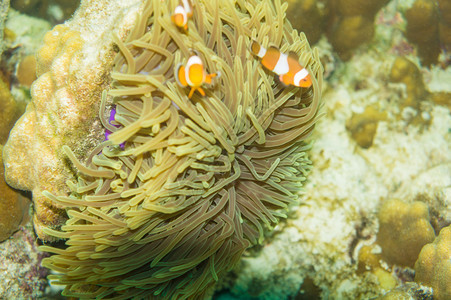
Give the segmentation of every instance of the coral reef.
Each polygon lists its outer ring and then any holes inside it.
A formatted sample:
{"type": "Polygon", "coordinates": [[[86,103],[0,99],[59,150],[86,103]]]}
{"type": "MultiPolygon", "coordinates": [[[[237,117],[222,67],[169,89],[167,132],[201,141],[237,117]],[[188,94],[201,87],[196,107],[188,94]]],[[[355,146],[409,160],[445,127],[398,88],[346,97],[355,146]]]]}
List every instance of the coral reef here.
{"type": "MultiPolygon", "coordinates": [[[[290,209],[288,220],[277,223],[272,234],[266,233],[263,243],[247,250],[235,269],[224,278],[218,278],[216,299],[256,299],[263,300],[286,299],[432,299],[432,293],[438,289],[439,277],[428,271],[434,266],[436,270],[445,265],[437,259],[435,250],[430,250],[422,265],[425,285],[414,282],[415,272],[411,268],[388,264],[382,256],[384,249],[377,244],[379,210],[386,199],[400,199],[408,204],[421,202],[428,206],[428,222],[437,234],[451,223],[451,97],[451,77],[449,43],[449,1],[390,1],[375,15],[375,22],[361,21],[369,26],[361,29],[375,34],[367,46],[356,48],[345,61],[339,60],[325,33],[337,30],[342,16],[340,5],[359,14],[366,10],[365,5],[343,6],[352,1],[302,0],[288,0],[287,18],[299,32],[304,31],[311,45],[316,42],[321,60],[325,66],[327,80],[323,81],[324,116],[315,126],[313,133],[314,142],[309,157],[313,166],[306,183],[303,205],[290,209]],[[417,12],[415,20],[405,18],[416,9],[414,2],[429,4],[417,12]],[[426,54],[420,49],[428,38],[425,47],[436,47],[426,54]]],[[[104,20],[111,14],[117,16],[117,25],[105,30],[116,33],[122,42],[136,21],[135,13],[142,1],[126,0],[83,1],[82,7],[66,25],[71,30],[78,31],[83,42],[82,51],[90,65],[97,65],[107,71],[119,49],[118,44],[112,45],[110,40],[92,35],[102,31],[104,20]],[[102,14],[101,1],[115,8],[110,13],[102,14]],[[120,17],[128,8],[132,12],[126,19],[120,17]],[[91,53],[97,53],[101,63],[91,53]],[[127,9],[119,9],[117,2],[127,9]]],[[[25,85],[21,85],[16,76],[22,59],[37,52],[36,45],[42,41],[41,32],[51,29],[47,21],[22,14],[10,8],[6,24],[0,75],[16,101],[28,101],[29,92],[25,85]]],[[[84,167],[93,147],[105,139],[102,126],[97,116],[101,90],[92,91],[87,83],[80,84],[79,93],[96,99],[83,122],[93,126],[84,132],[76,126],[67,140],[85,142],[79,146],[67,142],[84,167]]],[[[68,178],[72,188],[94,179],[85,177],[61,150],[50,167],[59,166],[68,171],[60,181],[61,190],[54,194],[57,199],[71,191],[64,183],[68,178]]],[[[0,281],[2,293],[13,291],[6,282],[34,285],[33,280],[22,280],[24,266],[7,260],[3,271],[11,265],[0,281]]],[[[18,152],[44,173],[44,168],[35,157],[37,152],[26,152],[39,146],[35,141],[31,147],[24,138],[24,146],[18,152]]],[[[215,55],[208,55],[204,62],[209,73],[221,70],[215,55]]],[[[208,95],[215,95],[224,77],[213,79],[213,85],[204,87],[208,95]]],[[[113,106],[110,96],[105,99],[104,122],[112,111],[124,109],[113,106]]],[[[55,96],[46,113],[54,118],[58,100],[55,96]]],[[[32,298],[23,294],[0,294],[0,298],[32,298]]],[[[58,5],[54,5],[47,20],[53,22],[58,14],[58,5]]],[[[3,243],[21,242],[21,231],[3,243]]],[[[189,53],[173,57],[176,62],[186,63],[189,53]]],[[[126,44],[133,56],[143,49],[126,44]]],[[[67,78],[84,77],[83,72],[73,71],[67,78]]],[[[116,82],[115,85],[135,87],[135,83],[116,82]]],[[[85,69],[75,62],[67,70],[85,69]]],[[[108,86],[110,77],[105,71],[103,87],[108,86]]],[[[188,36],[197,23],[189,20],[188,36]]],[[[221,27],[227,33],[231,32],[229,22],[221,27]]],[[[59,204],[48,201],[49,212],[59,204]]],[[[437,249],[436,244],[427,244],[424,248],[437,249]]],[[[0,257],[10,257],[2,247],[0,257]]],[[[54,237],[41,231],[43,238],[50,239],[54,237]]],[[[346,39],[354,37],[350,33],[341,35],[346,39]]],[[[192,101],[204,103],[199,95],[192,101]]],[[[17,252],[28,247],[12,248],[17,252]]],[[[61,132],[71,131],[63,125],[61,132]]],[[[259,42],[270,44],[269,38],[259,42]]],[[[401,246],[393,242],[391,246],[397,248],[401,246]]],[[[178,35],[186,41],[181,30],[178,35]]],[[[72,191],[72,197],[81,197],[72,191]]],[[[35,196],[40,194],[35,186],[35,196]]],[[[46,299],[55,299],[52,294],[46,299]]],[[[272,73],[264,71],[270,78],[272,73]]],[[[67,207],[71,211],[78,207],[67,207]]]]}
{"type": "Polygon", "coordinates": [[[74,12],[79,5],[80,1],[78,0],[14,0],[11,4],[12,7],[23,13],[35,16],[43,19],[50,20],[54,23],[60,23],[65,20],[69,18],[74,12]]]}
{"type": "Polygon", "coordinates": [[[17,232],[9,239],[0,244],[0,273],[2,279],[0,285],[0,299],[44,299],[45,290],[48,285],[46,277],[50,271],[41,265],[42,259],[49,255],[45,253],[38,251],[38,247],[36,237],[33,232],[32,224],[28,222],[25,226],[21,226],[19,231],[17,232]]]}
{"type": "Polygon", "coordinates": [[[428,66],[438,62],[438,57],[441,51],[442,47],[448,51],[451,50],[451,4],[446,0],[416,0],[410,8],[406,10],[405,15],[407,21],[407,25],[405,34],[409,41],[413,43],[417,46],[419,56],[420,56],[424,65],[428,66]]]}
{"type": "Polygon", "coordinates": [[[4,36],[4,25],[8,11],[10,3],[10,1],[9,0],[5,0],[0,3],[0,41],[2,41],[2,43],[0,43],[0,58],[4,48],[4,42],[3,44],[4,36]]]}
{"type": "Polygon", "coordinates": [[[18,192],[9,187],[4,180],[4,169],[3,165],[2,154],[3,147],[0,143],[0,242],[6,239],[13,233],[18,229],[19,225],[25,221],[27,216],[30,202],[29,200],[18,192]]]}
{"type": "Polygon", "coordinates": [[[36,63],[36,59],[35,55],[30,55],[26,56],[19,62],[16,73],[16,76],[20,84],[25,86],[29,88],[36,78],[36,67],[37,67],[36,63]]]}
{"type": "Polygon", "coordinates": [[[415,281],[428,286],[432,287],[434,299],[440,300],[451,299],[451,224],[450,226],[443,228],[436,239],[431,243],[424,246],[421,250],[419,257],[415,264],[415,281]]]}
{"type": "Polygon", "coordinates": [[[351,118],[347,121],[346,125],[346,129],[350,132],[352,137],[360,147],[367,149],[373,144],[373,140],[377,130],[378,122],[386,119],[386,114],[377,110],[374,106],[370,106],[366,108],[364,112],[360,114],[353,114],[351,118]]]}
{"type": "Polygon", "coordinates": [[[44,260],[42,264],[62,274],[50,276],[58,284],[66,285],[63,295],[86,298],[120,298],[203,299],[210,294],[216,281],[234,266],[248,247],[263,241],[265,229],[274,227],[280,218],[286,217],[287,206],[299,203],[299,193],[311,164],[305,155],[310,146],[306,141],[317,122],[321,96],[322,70],[317,51],[312,51],[304,35],[297,33],[283,17],[286,6],[277,1],[247,1],[245,5],[238,1],[197,1],[186,35],[171,23],[171,13],[178,4],[177,0],[162,4],[160,0],[149,0],[145,5],[135,26],[124,41],[115,37],[119,52],[111,76],[114,80],[109,95],[114,97],[112,105],[107,94],[103,94],[100,110],[100,121],[111,134],[90,153],[82,155],[85,163],[78,161],[79,152],[74,153],[67,145],[61,147],[76,171],[76,180],[67,182],[71,192],[69,196],[56,196],[46,190],[42,193],[54,203],[65,207],[69,218],[59,231],[43,228],[44,233],[66,240],[66,249],[45,246],[41,249],[57,254],[44,260]],[[253,38],[265,46],[271,42],[285,51],[297,53],[310,75],[313,84],[308,88],[286,86],[265,70],[248,48],[253,38]],[[176,83],[174,70],[190,56],[192,51],[203,59],[207,73],[219,71],[221,75],[204,93],[187,94],[187,90],[176,83]]]}
{"type": "Polygon", "coordinates": [[[4,144],[7,140],[10,131],[16,121],[22,114],[24,110],[24,106],[21,104],[16,102],[12,96],[9,90],[9,86],[0,78],[0,144],[4,144]]]}
{"type": "Polygon", "coordinates": [[[328,9],[326,5],[329,1],[321,0],[320,1],[314,0],[287,0],[288,5],[289,8],[286,13],[288,19],[294,28],[301,32],[304,32],[307,37],[310,44],[314,44],[318,42],[321,36],[325,31],[326,20],[328,9]]]}
{"type": "MultiPolygon", "coordinates": [[[[439,105],[425,98],[420,103],[418,114],[429,122],[428,126],[410,122],[402,112],[407,94],[403,84],[389,83],[389,75],[394,62],[399,55],[395,48],[407,45],[401,31],[392,24],[403,23],[398,1],[393,1],[383,10],[383,19],[377,21],[374,42],[368,48],[344,63],[334,63],[323,93],[326,115],[317,125],[313,134],[315,140],[310,157],[314,167],[309,175],[304,197],[305,204],[294,208],[286,223],[280,223],[261,248],[246,253],[237,269],[225,281],[236,299],[285,299],[297,297],[304,280],[309,277],[321,290],[321,299],[371,299],[384,295],[393,284],[398,285],[392,291],[414,279],[408,268],[388,266],[381,258],[382,248],[375,245],[378,228],[377,216],[383,199],[401,199],[406,202],[421,201],[429,206],[429,220],[433,229],[439,229],[451,221],[451,164],[451,135],[449,131],[451,118],[447,105],[439,105]],[[378,121],[371,147],[366,149],[356,145],[345,124],[355,115],[362,115],[367,107],[371,107],[385,114],[385,119],[378,121]],[[358,256],[362,248],[365,252],[360,261],[358,256]],[[373,270],[378,267],[383,271],[376,274],[373,270]]],[[[443,70],[436,66],[428,70],[420,66],[419,71],[426,89],[432,93],[450,93],[449,70],[443,70]]],[[[431,299],[431,293],[427,288],[418,286],[408,293],[415,299],[431,299]]],[[[328,55],[328,43],[322,39],[318,44],[322,52],[328,55]]],[[[409,61],[415,62],[414,52],[403,53],[409,61]]]]}
{"type": "Polygon", "coordinates": [[[427,205],[422,202],[414,202],[410,204],[405,203],[397,199],[391,199],[382,203],[378,216],[380,225],[377,237],[377,243],[382,247],[382,258],[387,262],[391,264],[396,264],[402,266],[413,267],[416,260],[421,249],[424,245],[433,241],[435,237],[434,231],[429,221],[429,214],[427,205]]]}
{"type": "Polygon", "coordinates": [[[377,298],[377,300],[433,300],[433,294],[432,289],[424,286],[421,286],[413,282],[410,282],[403,284],[392,290],[382,296],[377,298]]]}
{"type": "Polygon", "coordinates": [[[392,66],[390,73],[390,81],[398,83],[403,83],[406,88],[406,98],[402,106],[404,107],[409,106],[416,109],[419,109],[420,103],[421,100],[425,100],[425,98],[428,94],[424,84],[423,77],[417,65],[405,57],[397,57],[392,66]]]}
{"type": "Polygon", "coordinates": [[[388,3],[388,0],[376,0],[372,1],[360,0],[330,0],[331,9],[330,7],[331,16],[329,17],[332,24],[329,25],[327,35],[337,54],[344,60],[350,59],[355,49],[359,46],[372,40],[374,33],[374,21],[376,13],[386,4],[388,3]]]}
{"type": "Polygon", "coordinates": [[[37,53],[37,73],[40,77],[33,83],[31,90],[33,102],[28,105],[27,110],[11,132],[4,150],[5,176],[8,183],[15,188],[32,191],[35,211],[34,224],[38,236],[44,240],[48,238],[42,231],[42,227],[58,227],[65,221],[64,209],[42,196],[42,191],[47,190],[58,195],[66,194],[68,190],[65,183],[73,175],[68,167],[63,153],[59,150],[64,143],[71,146],[76,144],[79,152],[86,152],[101,139],[100,124],[95,121],[102,89],[108,85],[107,76],[114,58],[110,32],[116,28],[120,28],[118,33],[121,37],[131,25],[139,5],[137,1],[118,2],[112,1],[93,4],[84,4],[73,19],[65,25],[58,25],[44,37],[45,44],[37,53]],[[94,32],[91,28],[98,28],[94,32]]]}

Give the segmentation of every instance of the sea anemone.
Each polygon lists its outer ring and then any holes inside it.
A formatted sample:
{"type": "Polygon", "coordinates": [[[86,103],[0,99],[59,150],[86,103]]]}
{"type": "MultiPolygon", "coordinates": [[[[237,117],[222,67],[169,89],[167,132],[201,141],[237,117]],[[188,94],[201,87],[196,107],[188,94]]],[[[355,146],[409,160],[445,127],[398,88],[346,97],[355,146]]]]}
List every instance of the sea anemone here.
{"type": "Polygon", "coordinates": [[[110,135],[89,154],[79,160],[68,146],[62,148],[74,168],[75,181],[66,182],[72,191],[69,196],[55,196],[48,192],[43,193],[51,200],[66,207],[68,219],[60,231],[46,228],[45,233],[66,240],[66,249],[42,245],[41,249],[55,254],[42,263],[59,274],[50,275],[55,284],[66,285],[63,295],[88,299],[204,299],[218,278],[234,266],[248,247],[262,241],[265,228],[272,228],[281,217],[285,217],[288,206],[299,202],[299,193],[311,164],[305,152],[310,147],[306,140],[318,118],[322,79],[322,68],[316,51],[312,51],[304,35],[295,31],[285,19],[286,4],[269,0],[196,1],[188,32],[181,32],[171,21],[171,13],[178,1],[151,0],[146,2],[138,22],[125,41],[115,38],[118,52],[112,74],[113,87],[103,95],[100,107],[100,120],[110,135]],[[252,54],[248,47],[253,39],[265,46],[272,43],[284,52],[294,51],[311,74],[313,85],[308,89],[282,85],[252,54]],[[218,72],[222,75],[205,88],[206,97],[196,93],[189,99],[185,88],[179,86],[174,79],[174,67],[188,59],[193,50],[203,59],[207,72],[218,72]],[[109,122],[111,109],[115,109],[114,121],[109,122]]]}

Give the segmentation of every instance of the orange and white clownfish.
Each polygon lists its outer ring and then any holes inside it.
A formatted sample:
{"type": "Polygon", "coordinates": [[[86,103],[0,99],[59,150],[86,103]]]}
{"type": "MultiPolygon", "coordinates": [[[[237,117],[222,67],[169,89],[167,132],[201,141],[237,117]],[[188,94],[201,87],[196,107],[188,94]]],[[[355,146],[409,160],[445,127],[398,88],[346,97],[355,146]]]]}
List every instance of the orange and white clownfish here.
{"type": "Polygon", "coordinates": [[[305,68],[299,64],[298,57],[294,52],[290,52],[289,54],[281,53],[277,47],[271,45],[267,50],[254,40],[251,45],[251,49],[252,53],[260,58],[264,67],[278,75],[281,82],[286,85],[293,85],[299,87],[310,87],[312,83],[310,75],[306,68],[305,68]]]}
{"type": "Polygon", "coordinates": [[[201,59],[198,55],[192,55],[188,60],[185,66],[181,64],[177,64],[175,71],[175,76],[177,83],[182,87],[186,87],[190,85],[191,89],[188,96],[190,99],[196,90],[203,96],[205,96],[205,92],[201,87],[204,83],[211,84],[213,78],[221,74],[219,73],[206,74],[203,63],[201,59]]]}
{"type": "Polygon", "coordinates": [[[181,0],[181,5],[178,5],[175,9],[173,14],[171,17],[172,20],[177,27],[182,28],[186,31],[188,28],[188,19],[192,17],[193,13],[192,5],[191,4],[189,0],[181,0]]]}

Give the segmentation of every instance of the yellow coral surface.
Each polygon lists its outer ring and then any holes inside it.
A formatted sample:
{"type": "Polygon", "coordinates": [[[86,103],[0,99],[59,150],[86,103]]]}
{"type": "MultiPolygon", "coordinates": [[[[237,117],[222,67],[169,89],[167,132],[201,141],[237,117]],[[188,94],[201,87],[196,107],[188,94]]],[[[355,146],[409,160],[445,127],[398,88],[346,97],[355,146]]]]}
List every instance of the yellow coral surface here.
{"type": "Polygon", "coordinates": [[[435,237],[434,231],[429,221],[429,214],[427,205],[421,202],[415,202],[408,204],[397,199],[391,199],[383,203],[378,215],[380,224],[379,231],[377,235],[377,243],[382,247],[382,256],[385,261],[392,264],[409,267],[413,267],[415,262],[422,247],[426,244],[432,241],[435,237]]]}
{"type": "Polygon", "coordinates": [[[441,229],[439,236],[435,239],[433,243],[428,244],[423,247],[415,264],[415,281],[433,288],[434,299],[441,300],[451,299],[451,226],[441,229]]]}
{"type": "Polygon", "coordinates": [[[119,35],[123,35],[135,18],[138,1],[125,3],[113,1],[84,3],[73,19],[64,25],[58,25],[44,36],[44,46],[37,52],[37,74],[39,78],[35,80],[31,88],[32,101],[24,114],[12,130],[4,151],[5,175],[7,182],[15,188],[32,191],[35,211],[34,224],[38,236],[44,240],[53,239],[42,232],[42,227],[56,228],[65,221],[64,211],[41,194],[45,190],[59,195],[67,193],[66,180],[72,178],[73,172],[67,164],[65,156],[59,150],[63,144],[69,145],[79,152],[85,152],[101,139],[100,124],[95,123],[101,92],[109,84],[107,75],[112,66],[113,54],[111,30],[119,28],[119,35]],[[124,11],[119,10],[124,6],[134,8],[124,11]]]}

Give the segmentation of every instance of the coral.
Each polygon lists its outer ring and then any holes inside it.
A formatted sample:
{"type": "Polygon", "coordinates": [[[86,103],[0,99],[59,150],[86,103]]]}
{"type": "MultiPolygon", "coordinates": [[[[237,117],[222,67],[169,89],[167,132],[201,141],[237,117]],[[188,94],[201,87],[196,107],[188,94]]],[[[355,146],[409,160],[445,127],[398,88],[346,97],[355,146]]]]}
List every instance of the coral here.
{"type": "Polygon", "coordinates": [[[0,242],[6,239],[13,233],[17,230],[19,226],[26,218],[28,211],[30,201],[26,197],[22,196],[19,192],[14,190],[8,186],[4,180],[4,169],[3,165],[2,154],[3,147],[4,146],[0,145],[0,242]]]}
{"type": "Polygon", "coordinates": [[[42,231],[42,227],[59,227],[65,220],[64,209],[42,196],[42,191],[47,190],[58,195],[66,194],[68,190],[65,182],[73,176],[63,153],[59,150],[64,143],[70,146],[77,145],[78,152],[86,152],[95,145],[102,136],[99,130],[100,124],[95,120],[101,92],[108,84],[106,75],[109,71],[114,57],[110,32],[118,28],[120,37],[128,29],[135,18],[138,0],[125,3],[114,1],[82,5],[76,17],[65,25],[58,25],[44,37],[45,44],[37,53],[37,73],[39,77],[33,84],[31,89],[32,101],[28,106],[26,112],[16,124],[12,131],[4,149],[5,175],[7,182],[15,188],[32,191],[35,211],[34,218],[34,226],[39,237],[45,240],[49,238],[42,231]],[[131,8],[126,11],[121,8],[131,8]]]}
{"type": "Polygon", "coordinates": [[[326,21],[327,13],[327,8],[325,5],[324,0],[320,1],[314,0],[286,0],[289,6],[286,14],[288,19],[291,23],[294,28],[305,33],[308,39],[310,44],[314,44],[318,41],[325,30],[326,21]]]}
{"type": "Polygon", "coordinates": [[[442,47],[447,51],[451,51],[451,2],[446,0],[437,0],[439,11],[440,18],[439,27],[439,36],[442,47]]]}
{"type": "Polygon", "coordinates": [[[387,293],[382,296],[377,298],[377,300],[434,300],[431,289],[417,284],[413,282],[408,282],[393,289],[387,293]]]}
{"type": "Polygon", "coordinates": [[[406,10],[405,15],[407,22],[405,34],[408,40],[416,45],[418,50],[418,54],[421,58],[424,65],[428,66],[437,62],[442,46],[449,51],[451,48],[451,6],[447,0],[416,0],[410,8],[406,10]]]}
{"type": "Polygon", "coordinates": [[[330,10],[331,14],[327,34],[329,39],[338,55],[344,60],[348,60],[352,55],[354,50],[359,46],[370,41],[373,37],[374,33],[374,19],[376,14],[389,0],[376,0],[372,1],[360,0],[330,0],[330,10]]]}
{"type": "Polygon", "coordinates": [[[390,81],[405,84],[407,96],[403,103],[401,107],[409,106],[415,109],[419,109],[419,105],[420,101],[425,99],[428,94],[423,81],[423,77],[417,65],[405,57],[397,57],[392,66],[390,73],[390,81]]]}
{"type": "Polygon", "coordinates": [[[382,257],[387,263],[392,264],[409,267],[413,267],[416,260],[421,249],[424,245],[433,241],[435,237],[434,231],[429,221],[429,214],[427,205],[421,202],[415,202],[408,204],[396,199],[390,199],[383,203],[378,214],[380,226],[377,236],[377,243],[382,247],[382,257]]]}
{"type": "Polygon", "coordinates": [[[433,288],[434,299],[440,300],[451,299],[451,224],[450,226],[443,228],[436,239],[432,243],[428,244],[423,247],[415,264],[415,281],[433,288]]]}
{"type": "Polygon", "coordinates": [[[346,125],[346,129],[350,132],[352,137],[359,146],[366,149],[370,147],[373,143],[373,140],[377,130],[378,122],[386,119],[386,114],[377,110],[374,106],[368,106],[363,113],[359,114],[354,113],[351,118],[347,121],[346,125]]]}
{"type": "Polygon", "coordinates": [[[43,299],[44,291],[48,284],[46,277],[49,271],[41,265],[42,259],[49,255],[45,253],[38,251],[36,235],[35,237],[31,223],[30,222],[23,226],[9,239],[0,244],[0,270],[2,278],[0,286],[0,299],[43,299]]]}
{"type": "Polygon", "coordinates": [[[358,272],[362,273],[366,271],[369,271],[376,277],[381,288],[385,290],[389,290],[396,286],[397,282],[395,278],[392,275],[390,271],[383,267],[381,261],[382,255],[376,251],[374,244],[370,246],[364,245],[360,250],[358,254],[358,272]]]}
{"type": "Polygon", "coordinates": [[[27,56],[26,56],[19,62],[16,73],[16,76],[20,84],[21,84],[29,88],[33,82],[37,77],[36,76],[36,59],[35,55],[29,55],[27,56]]]}
{"type": "Polygon", "coordinates": [[[119,52],[111,75],[113,82],[108,94],[103,93],[100,109],[100,122],[111,135],[90,152],[82,153],[65,145],[60,148],[72,166],[76,177],[67,183],[71,193],[62,196],[46,191],[42,193],[56,205],[64,206],[69,218],[59,231],[43,227],[43,233],[66,240],[66,249],[45,246],[41,249],[57,254],[44,260],[42,264],[60,273],[49,277],[57,283],[66,285],[63,295],[84,298],[120,298],[203,299],[208,296],[217,280],[235,265],[247,247],[263,241],[265,229],[272,229],[286,215],[288,206],[299,203],[299,193],[311,164],[305,153],[311,147],[306,142],[316,123],[321,102],[322,68],[317,51],[312,51],[304,35],[297,33],[283,17],[286,6],[277,1],[198,1],[186,35],[171,22],[171,13],[180,2],[174,0],[164,4],[159,0],[150,0],[145,3],[139,19],[124,41],[113,34],[119,52]],[[312,86],[308,88],[287,87],[265,70],[248,48],[253,38],[266,47],[270,42],[287,52],[295,52],[312,77],[312,86]],[[189,98],[186,89],[178,86],[174,77],[174,69],[189,58],[193,51],[201,57],[208,73],[220,71],[221,75],[205,91],[205,97],[198,93],[189,98]]]}
{"type": "Polygon", "coordinates": [[[4,49],[4,42],[3,44],[4,38],[3,40],[4,34],[4,22],[5,22],[9,7],[10,3],[10,1],[9,0],[5,0],[0,3],[0,41],[2,41],[2,43],[0,43],[0,58],[4,49]]]}
{"type": "Polygon", "coordinates": [[[446,106],[450,111],[451,109],[451,93],[447,92],[435,92],[437,93],[432,93],[431,97],[431,101],[432,101],[437,104],[440,105],[446,106]]]}
{"type": "Polygon", "coordinates": [[[4,144],[8,137],[10,131],[16,121],[20,116],[23,113],[24,109],[23,105],[19,104],[15,101],[10,93],[8,85],[0,78],[0,144],[4,144]]]}
{"type": "Polygon", "coordinates": [[[20,12],[35,16],[43,19],[50,20],[54,23],[61,23],[72,15],[78,6],[80,2],[79,0],[69,0],[71,1],[63,0],[16,0],[11,2],[11,6],[15,9],[19,10],[20,12]]]}

